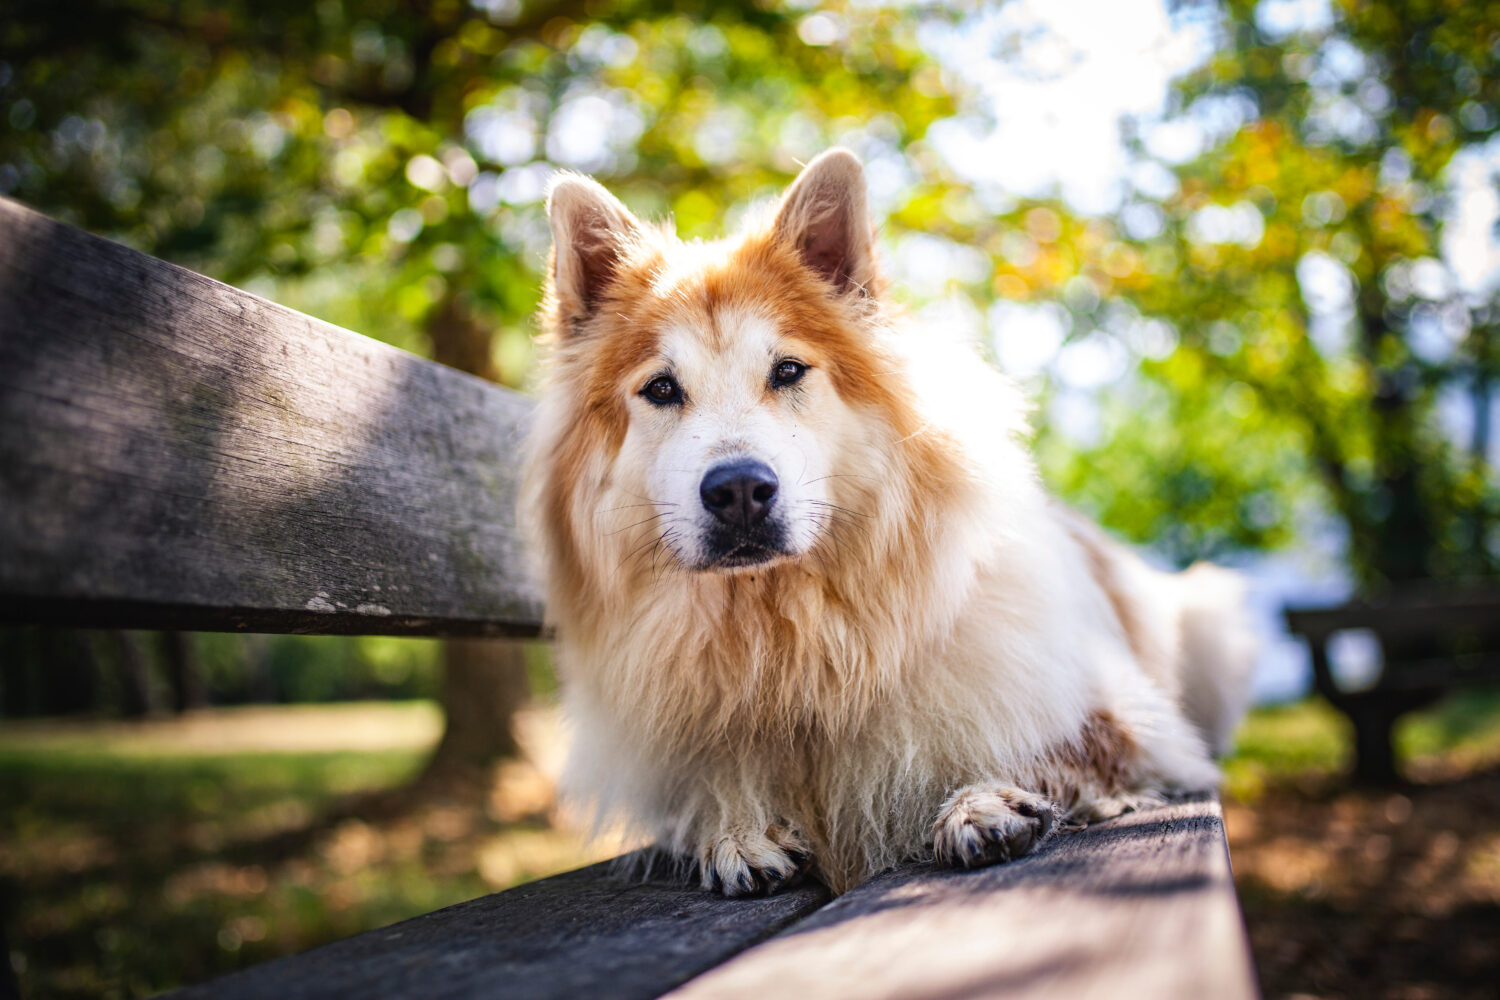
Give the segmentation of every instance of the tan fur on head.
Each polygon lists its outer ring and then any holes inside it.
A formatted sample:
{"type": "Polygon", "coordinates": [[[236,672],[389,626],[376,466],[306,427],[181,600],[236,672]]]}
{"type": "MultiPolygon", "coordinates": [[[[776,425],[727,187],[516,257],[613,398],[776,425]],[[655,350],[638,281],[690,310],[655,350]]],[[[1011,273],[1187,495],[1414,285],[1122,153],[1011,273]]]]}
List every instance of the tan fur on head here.
{"type": "Polygon", "coordinates": [[[928,854],[940,807],[964,787],[977,789],[941,828],[950,845],[1009,845],[1038,840],[963,827],[1040,793],[1076,818],[1101,817],[1157,792],[1211,786],[1216,775],[1199,738],[1175,704],[1178,643],[1163,641],[1162,663],[1142,664],[1132,632],[1166,631],[1168,579],[1139,566],[1130,591],[1116,593],[1123,579],[1048,502],[1020,440],[1024,408],[1012,386],[928,332],[916,337],[882,296],[861,168],[852,154],[836,149],[811,162],[768,222],[724,243],[688,244],[641,222],[592,180],[564,177],[548,199],[556,249],[543,312],[550,344],[522,499],[554,627],[567,707],[578,733],[568,775],[573,793],[699,863],[704,883],[732,893],[774,891],[807,863],[838,892],[900,859],[928,854]],[[757,526],[723,521],[700,496],[706,471],[745,462],[774,493],[757,526]],[[680,392],[664,402],[646,391],[663,379],[680,392]]]}

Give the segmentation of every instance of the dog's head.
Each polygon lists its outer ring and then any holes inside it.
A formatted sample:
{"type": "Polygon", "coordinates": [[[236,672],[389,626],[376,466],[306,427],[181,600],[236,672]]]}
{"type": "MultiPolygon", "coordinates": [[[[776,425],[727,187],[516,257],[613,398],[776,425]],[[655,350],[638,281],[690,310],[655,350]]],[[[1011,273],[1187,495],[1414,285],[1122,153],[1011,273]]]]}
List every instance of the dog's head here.
{"type": "Polygon", "coordinates": [[[773,218],[735,241],[685,244],[663,229],[644,225],[602,187],[584,177],[566,176],[556,183],[547,202],[554,243],[543,318],[552,342],[540,445],[548,482],[539,501],[553,531],[611,558],[622,574],[673,566],[693,572],[730,573],[803,557],[833,533],[858,532],[888,477],[891,443],[907,432],[902,379],[881,341],[880,283],[861,165],[848,151],[831,150],[810,163],[780,202],[773,218]]]}

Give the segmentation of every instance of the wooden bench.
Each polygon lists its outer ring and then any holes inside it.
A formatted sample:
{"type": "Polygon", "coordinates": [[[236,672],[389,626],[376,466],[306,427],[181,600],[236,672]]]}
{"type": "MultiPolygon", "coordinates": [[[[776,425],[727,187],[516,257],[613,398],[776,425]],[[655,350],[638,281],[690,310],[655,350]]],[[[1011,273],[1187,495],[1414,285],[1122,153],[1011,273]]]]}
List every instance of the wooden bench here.
{"type": "Polygon", "coordinates": [[[1427,705],[1455,686],[1500,681],[1500,590],[1479,587],[1464,589],[1431,584],[1406,586],[1330,608],[1289,609],[1284,613],[1290,630],[1306,639],[1310,649],[1316,690],[1349,718],[1355,729],[1355,778],[1367,783],[1387,784],[1399,779],[1391,733],[1397,717],[1427,705]],[[1370,684],[1347,688],[1334,673],[1329,641],[1353,629],[1373,635],[1381,653],[1380,671],[1370,684]]]}
{"type": "MultiPolygon", "coordinates": [[[[514,460],[530,404],[515,394],[47,219],[0,199],[0,619],[53,625],[345,634],[536,635],[540,604],[518,572],[514,460]]],[[[916,864],[881,875],[835,901],[813,884],[764,900],[725,900],[663,877],[642,879],[601,864],[481,898],[182,991],[181,997],[607,997],[970,996],[1244,998],[1256,993],[1216,800],[1205,798],[1141,812],[1052,839],[1032,856],[1001,867],[962,873],[916,864]]]]}

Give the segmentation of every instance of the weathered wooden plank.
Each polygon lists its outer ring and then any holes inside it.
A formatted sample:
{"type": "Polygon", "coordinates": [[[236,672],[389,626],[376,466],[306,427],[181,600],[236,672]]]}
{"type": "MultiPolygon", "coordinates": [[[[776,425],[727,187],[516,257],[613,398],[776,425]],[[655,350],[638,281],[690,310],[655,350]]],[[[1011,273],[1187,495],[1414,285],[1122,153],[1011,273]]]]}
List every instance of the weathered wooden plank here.
{"type": "Polygon", "coordinates": [[[993,997],[1022,998],[1150,997],[1154,1000],[1240,1000],[1258,995],[1233,886],[1218,803],[1207,799],[1156,808],[1056,837],[1034,855],[1004,866],[962,873],[918,865],[877,877],[785,931],[671,993],[674,1000],[771,997],[926,1000],[993,997]]]}
{"type": "Polygon", "coordinates": [[[728,900],[668,878],[648,880],[615,872],[611,861],[471,901],[174,993],[175,1000],[309,1000],[313,998],[460,998],[505,997],[509,1000],[549,1000],[581,997],[654,998],[815,910],[829,898],[822,886],[808,885],[768,899],[728,900]]]}
{"type": "Polygon", "coordinates": [[[517,448],[530,404],[516,394],[53,221],[0,198],[0,620],[86,625],[323,633],[532,634],[539,621],[540,602],[523,577],[514,514],[517,448]]]}

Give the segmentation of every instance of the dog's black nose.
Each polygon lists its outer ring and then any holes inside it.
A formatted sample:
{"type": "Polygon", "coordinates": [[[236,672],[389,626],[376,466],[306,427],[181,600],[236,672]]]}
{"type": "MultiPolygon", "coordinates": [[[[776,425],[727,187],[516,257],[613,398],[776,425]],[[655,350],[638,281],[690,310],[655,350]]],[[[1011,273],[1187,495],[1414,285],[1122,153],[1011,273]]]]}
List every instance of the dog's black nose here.
{"type": "Polygon", "coordinates": [[[762,462],[742,459],[715,466],[706,473],[700,484],[700,494],[704,507],[720,521],[734,527],[747,528],[765,519],[778,489],[778,481],[773,471],[762,462]]]}

